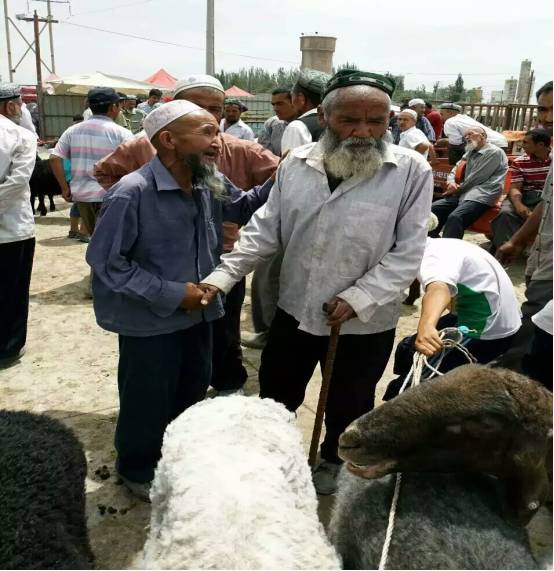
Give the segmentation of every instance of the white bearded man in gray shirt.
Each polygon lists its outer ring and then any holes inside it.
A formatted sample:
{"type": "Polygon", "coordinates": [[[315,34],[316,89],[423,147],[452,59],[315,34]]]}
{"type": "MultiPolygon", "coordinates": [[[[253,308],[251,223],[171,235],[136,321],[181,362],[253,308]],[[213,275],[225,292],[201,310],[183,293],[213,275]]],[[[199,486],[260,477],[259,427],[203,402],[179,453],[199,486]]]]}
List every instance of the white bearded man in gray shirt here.
{"type": "Polygon", "coordinates": [[[293,412],[302,404],[307,386],[318,363],[323,364],[328,344],[330,327],[341,324],[341,332],[325,415],[326,435],[321,448],[322,461],[313,474],[318,493],[333,494],[340,461],[337,452],[339,436],[352,421],[373,408],[375,389],[391,353],[399,312],[401,292],[414,280],[424,250],[433,188],[431,167],[419,153],[384,142],[382,138],[387,129],[394,82],[385,76],[343,69],[328,82],[319,114],[327,130],[319,141],[292,150],[280,167],[267,204],[258,210],[242,231],[233,251],[223,256],[221,265],[203,281],[204,303],[209,303],[219,291],[228,292],[237,281],[282,247],[284,254],[280,278],[280,292],[278,306],[262,356],[259,377],[261,398],[274,398],[293,412]],[[326,314],[322,308],[324,303],[328,304],[326,314]]]}

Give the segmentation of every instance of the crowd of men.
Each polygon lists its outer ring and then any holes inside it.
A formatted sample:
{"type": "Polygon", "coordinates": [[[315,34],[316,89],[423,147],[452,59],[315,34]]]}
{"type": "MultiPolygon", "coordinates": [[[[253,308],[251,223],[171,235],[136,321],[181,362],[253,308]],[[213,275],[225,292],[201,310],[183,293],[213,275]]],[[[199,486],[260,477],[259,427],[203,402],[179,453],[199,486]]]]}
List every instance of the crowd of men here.
{"type": "MultiPolygon", "coordinates": [[[[87,251],[96,322],[119,337],[118,385],[120,406],[115,437],[118,473],[131,492],[146,500],[167,424],[188,407],[204,398],[210,385],[222,396],[240,393],[248,375],[242,361],[240,314],[245,295],[245,276],[253,271],[252,314],[255,332],[242,342],[263,349],[259,373],[260,397],[277,399],[293,412],[304,402],[306,388],[317,365],[324,362],[331,327],[340,326],[341,332],[325,415],[326,433],[313,479],[319,494],[333,494],[340,461],[337,455],[338,438],[349,424],[374,406],[375,388],[391,355],[403,292],[417,278],[424,291],[418,331],[398,345],[394,369],[402,377],[415,349],[431,357],[444,349],[440,329],[463,326],[469,351],[483,364],[497,360],[530,375],[552,388],[552,168],[551,163],[552,81],[539,89],[537,126],[525,135],[523,154],[508,164],[506,139],[467,115],[457,103],[443,103],[437,111],[420,99],[412,99],[398,114],[390,113],[395,81],[375,73],[345,69],[332,76],[316,71],[303,71],[292,89],[278,88],[271,94],[275,116],[267,120],[256,141],[252,129],[240,118],[246,106],[237,99],[225,99],[224,88],[215,77],[191,74],[176,82],[171,102],[161,103],[161,92],[153,89],[144,103],[108,88],[95,88],[88,93],[88,112],[61,135],[49,160],[65,200],[74,203],[91,239],[87,251]],[[462,239],[465,229],[496,204],[503,193],[508,173],[509,192],[494,223],[493,254],[462,239]],[[513,286],[500,262],[510,262],[532,244],[526,302],[520,312],[513,286]],[[430,163],[440,145],[447,146],[452,169],[446,189],[437,196],[430,163]]],[[[29,288],[34,251],[34,223],[29,201],[29,181],[36,157],[37,137],[21,125],[22,103],[18,86],[0,84],[0,305],[0,367],[17,364],[25,349],[29,288]]],[[[441,362],[444,371],[462,364],[453,353],[441,362]]]]}

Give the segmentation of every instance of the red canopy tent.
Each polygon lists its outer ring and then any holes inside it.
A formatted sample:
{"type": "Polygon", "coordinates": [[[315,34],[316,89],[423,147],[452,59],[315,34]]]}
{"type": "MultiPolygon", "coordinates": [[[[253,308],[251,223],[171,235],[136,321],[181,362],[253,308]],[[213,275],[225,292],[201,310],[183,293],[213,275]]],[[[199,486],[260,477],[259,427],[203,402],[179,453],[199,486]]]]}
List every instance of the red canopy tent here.
{"type": "Polygon", "coordinates": [[[233,86],[226,90],[225,91],[225,95],[231,97],[252,97],[254,96],[250,93],[234,85],[233,86]]]}
{"type": "Polygon", "coordinates": [[[145,82],[168,88],[173,88],[177,80],[178,79],[169,74],[165,69],[161,68],[148,78],[144,80],[145,82]]]}

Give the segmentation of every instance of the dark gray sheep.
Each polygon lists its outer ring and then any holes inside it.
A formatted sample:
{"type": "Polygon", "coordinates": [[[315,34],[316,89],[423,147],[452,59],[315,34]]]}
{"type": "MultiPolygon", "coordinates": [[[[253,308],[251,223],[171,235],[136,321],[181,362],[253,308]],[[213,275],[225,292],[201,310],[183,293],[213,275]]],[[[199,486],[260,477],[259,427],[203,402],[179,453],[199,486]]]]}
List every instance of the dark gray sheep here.
{"type": "MultiPolygon", "coordinates": [[[[532,556],[525,528],[510,525],[504,518],[498,491],[498,482],[490,477],[467,474],[412,474],[404,474],[398,503],[395,528],[390,546],[386,569],[538,569],[537,564],[532,556]]],[[[375,480],[367,480],[353,475],[344,468],[339,479],[339,489],[333,515],[329,527],[329,536],[342,559],[344,569],[378,569],[395,482],[394,474],[375,480]]]]}
{"type": "Polygon", "coordinates": [[[367,478],[378,478],[393,472],[467,472],[492,474],[501,479],[506,490],[510,515],[521,524],[526,524],[548,496],[550,487],[548,475],[552,462],[552,394],[539,384],[520,374],[504,369],[493,369],[480,365],[466,365],[458,368],[439,378],[433,379],[409,390],[353,422],[341,436],[339,454],[357,475],[367,478]]]}
{"type": "Polygon", "coordinates": [[[85,481],[87,465],[82,446],[71,430],[60,422],[42,415],[4,410],[0,414],[0,569],[93,569],[94,560],[89,543],[85,513],[85,481]]]}

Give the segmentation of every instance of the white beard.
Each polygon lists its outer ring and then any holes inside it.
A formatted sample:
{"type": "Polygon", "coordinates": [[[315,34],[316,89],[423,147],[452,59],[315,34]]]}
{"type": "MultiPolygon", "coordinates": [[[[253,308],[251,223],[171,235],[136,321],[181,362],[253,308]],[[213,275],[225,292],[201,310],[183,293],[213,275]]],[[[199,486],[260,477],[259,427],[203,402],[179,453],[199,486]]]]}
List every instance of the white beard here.
{"type": "Polygon", "coordinates": [[[359,176],[366,179],[372,178],[383,166],[383,157],[385,146],[381,139],[372,139],[350,138],[340,141],[334,132],[328,128],[320,139],[323,147],[325,167],[332,176],[342,179],[347,179],[353,176],[359,176]]]}
{"type": "Polygon", "coordinates": [[[476,150],[477,147],[475,143],[473,142],[468,142],[465,146],[465,152],[476,150]]]}

